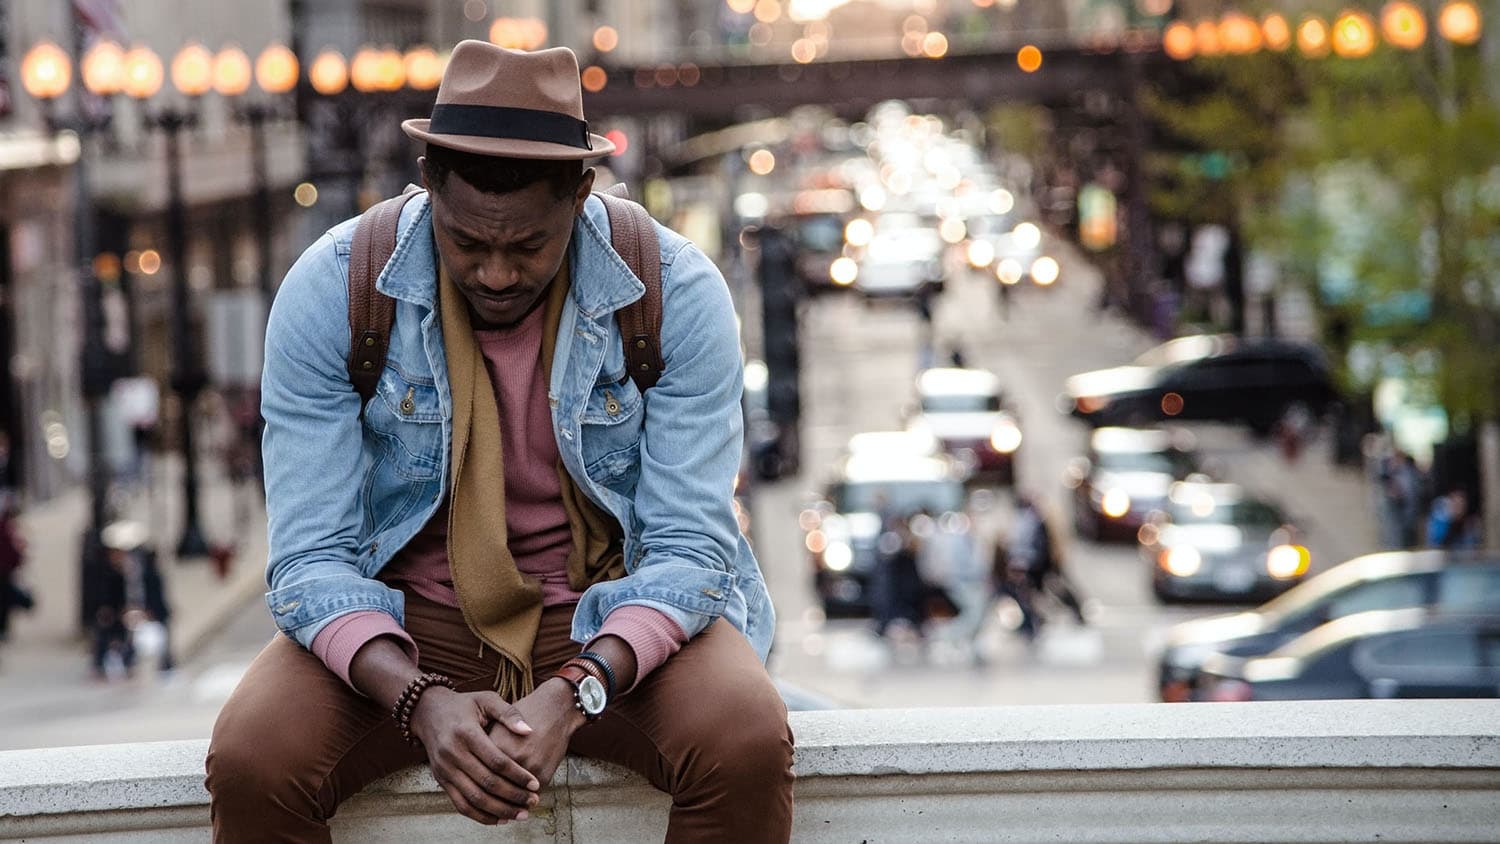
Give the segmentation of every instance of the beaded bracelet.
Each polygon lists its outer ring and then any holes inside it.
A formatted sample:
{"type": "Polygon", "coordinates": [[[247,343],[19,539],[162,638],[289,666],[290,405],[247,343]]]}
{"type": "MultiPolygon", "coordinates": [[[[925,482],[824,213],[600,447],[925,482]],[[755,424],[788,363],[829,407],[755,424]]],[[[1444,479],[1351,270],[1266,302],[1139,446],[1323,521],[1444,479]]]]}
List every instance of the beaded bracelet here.
{"type": "Polygon", "coordinates": [[[445,675],[434,673],[424,673],[411,681],[396,701],[392,710],[392,716],[400,730],[402,738],[411,746],[420,746],[420,741],[410,732],[410,720],[419,699],[426,690],[434,685],[443,686],[451,690],[455,689],[455,682],[445,675]]]}

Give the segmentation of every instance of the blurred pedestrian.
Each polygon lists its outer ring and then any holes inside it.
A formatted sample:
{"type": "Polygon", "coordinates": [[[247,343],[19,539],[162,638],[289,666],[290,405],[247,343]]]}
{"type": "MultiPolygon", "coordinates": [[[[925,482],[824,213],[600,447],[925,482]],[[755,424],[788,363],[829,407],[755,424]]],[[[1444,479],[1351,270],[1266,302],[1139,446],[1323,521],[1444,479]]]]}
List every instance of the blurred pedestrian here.
{"type": "Polygon", "coordinates": [[[899,517],[892,520],[888,530],[880,536],[877,551],[877,563],[872,593],[874,631],[878,637],[886,637],[893,623],[900,621],[906,623],[919,638],[923,635],[926,618],[926,583],[921,574],[919,560],[921,541],[912,528],[910,517],[899,517]]]}
{"type": "Polygon", "coordinates": [[[1417,547],[1420,543],[1422,504],[1424,500],[1426,480],[1412,455],[1398,451],[1392,473],[1391,484],[1393,499],[1393,512],[1399,533],[1399,548],[1407,549],[1417,547]]]}
{"type": "Polygon", "coordinates": [[[1427,527],[1427,545],[1432,548],[1455,549],[1477,548],[1480,541],[1480,527],[1477,514],[1470,513],[1467,493],[1462,489],[1455,489],[1435,499],[1430,511],[1427,527]]]}
{"type": "Polygon", "coordinates": [[[19,580],[19,570],[25,561],[26,543],[20,531],[18,521],[18,507],[12,494],[5,491],[0,491],[0,642],[7,638],[10,613],[14,610],[31,610],[35,604],[31,593],[22,586],[19,580]]]}
{"type": "Polygon", "coordinates": [[[1048,594],[1071,611],[1079,625],[1086,625],[1087,621],[1080,602],[1064,571],[1055,518],[1050,520],[1032,497],[1022,494],[1017,496],[1015,516],[1010,529],[1005,551],[1005,573],[1000,589],[1016,601],[1023,615],[1020,631],[1028,640],[1034,640],[1044,621],[1037,606],[1037,598],[1048,594]]]}
{"type": "Polygon", "coordinates": [[[993,547],[981,537],[978,514],[971,502],[963,512],[944,514],[938,521],[937,535],[941,540],[933,545],[941,548],[942,584],[957,613],[945,631],[951,641],[967,650],[974,665],[983,664],[983,656],[978,646],[978,639],[989,610],[995,603],[990,581],[993,547]]]}
{"type": "Polygon", "coordinates": [[[95,679],[107,681],[124,677],[134,670],[135,654],[126,622],[129,599],[128,574],[128,558],[106,548],[106,564],[100,571],[100,591],[91,626],[92,652],[92,663],[95,679]]]}

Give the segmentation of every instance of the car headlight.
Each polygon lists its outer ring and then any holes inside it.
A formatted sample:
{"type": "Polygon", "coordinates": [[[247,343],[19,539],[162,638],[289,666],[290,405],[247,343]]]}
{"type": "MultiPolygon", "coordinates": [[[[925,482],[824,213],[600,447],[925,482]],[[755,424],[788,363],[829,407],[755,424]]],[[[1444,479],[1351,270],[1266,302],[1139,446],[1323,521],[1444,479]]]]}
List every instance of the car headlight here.
{"type": "Polygon", "coordinates": [[[1121,518],[1129,512],[1131,501],[1127,493],[1119,489],[1110,489],[1104,495],[1101,502],[1101,509],[1104,514],[1112,518],[1121,518]]]}
{"type": "Polygon", "coordinates": [[[1202,563],[1201,555],[1195,547],[1183,545],[1168,548],[1161,552],[1159,559],[1159,563],[1163,569],[1173,576],[1182,577],[1189,577],[1195,574],[1200,570],[1202,563]]]}
{"type": "Polygon", "coordinates": [[[851,566],[853,559],[852,548],[847,542],[835,541],[827,545],[823,555],[823,560],[827,568],[833,571],[845,571],[851,566]]]}
{"type": "Polygon", "coordinates": [[[831,281],[840,286],[851,286],[858,278],[858,266],[855,261],[847,257],[840,257],[831,263],[829,272],[831,281]]]}
{"type": "Polygon", "coordinates": [[[1022,441],[1022,434],[1017,425],[1013,422],[1006,420],[999,423],[992,433],[989,442],[994,450],[1003,454],[1011,454],[1018,449],[1022,441]]]}
{"type": "Polygon", "coordinates": [[[1267,553],[1266,564],[1268,574],[1278,579],[1289,579],[1301,576],[1307,572],[1310,565],[1310,551],[1301,545],[1288,545],[1275,546],[1267,553]]]}

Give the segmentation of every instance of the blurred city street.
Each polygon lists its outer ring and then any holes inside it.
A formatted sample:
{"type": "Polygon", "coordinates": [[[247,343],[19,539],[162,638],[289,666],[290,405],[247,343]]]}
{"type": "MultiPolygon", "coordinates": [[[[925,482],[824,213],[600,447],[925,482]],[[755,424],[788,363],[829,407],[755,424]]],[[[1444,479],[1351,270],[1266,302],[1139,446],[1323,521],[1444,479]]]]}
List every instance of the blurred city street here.
{"type": "MultiPolygon", "coordinates": [[[[871,634],[867,621],[825,620],[815,598],[797,514],[853,433],[897,428],[917,370],[921,321],[910,307],[891,304],[870,307],[853,297],[829,297],[812,302],[803,318],[807,328],[803,474],[756,488],[752,509],[758,550],[779,615],[772,674],[782,682],[845,707],[971,706],[1022,703],[1146,702],[1155,699],[1153,661],[1166,627],[1187,618],[1217,612],[1223,608],[1161,607],[1150,596],[1148,573],[1133,545],[1071,540],[1066,560],[1088,609],[1090,626],[1082,629],[1061,618],[1030,648],[1010,628],[1018,622],[1013,606],[996,609],[981,638],[988,662],[976,668],[961,649],[943,646],[940,625],[925,650],[913,644],[888,646],[871,634]]],[[[203,643],[173,676],[105,687],[88,680],[79,648],[15,649],[0,675],[0,748],[202,737],[209,731],[219,706],[274,630],[258,586],[245,572],[256,568],[261,546],[248,546],[229,583],[208,579],[201,563],[179,565],[180,606],[234,591],[240,604],[199,635],[203,643]]],[[[1008,318],[1002,315],[992,276],[962,270],[934,315],[943,346],[959,345],[975,364],[999,372],[1028,424],[1020,485],[1063,508],[1063,466],[1082,449],[1086,428],[1057,414],[1056,397],[1067,374],[1132,359],[1155,341],[1114,315],[1090,313],[1100,279],[1085,258],[1062,246],[1063,283],[1017,293],[1008,318]]],[[[1224,425],[1198,428],[1200,450],[1229,469],[1232,480],[1279,496],[1308,528],[1314,571],[1374,549],[1376,532],[1362,475],[1329,465],[1325,444],[1315,443],[1298,462],[1288,464],[1272,445],[1224,425]]],[[[29,641],[24,621],[18,641],[29,641]]]]}
{"type": "MultiPolygon", "coordinates": [[[[127,4],[121,0],[0,0],[0,596],[0,749],[207,737],[221,705],[275,630],[266,604],[261,381],[268,310],[292,262],[326,231],[425,177],[401,121],[429,118],[454,44],[470,39],[524,52],[564,45],[575,51],[584,128],[615,146],[592,160],[596,191],[620,183],[657,220],[691,240],[724,275],[740,321],[746,431],[734,501],[779,613],[770,669],[794,709],[1500,695],[1500,166],[1500,54],[1495,1],[1222,4],[1214,0],[454,0],[127,4]],[[1448,685],[1409,681],[1437,664],[1454,669],[1448,685]]],[[[405,419],[448,387],[381,358],[366,369],[403,378],[387,409],[405,419]]],[[[375,489],[374,441],[400,438],[366,425],[348,512],[375,489]]],[[[623,378],[595,385],[611,426],[629,401],[650,406],[623,378]]],[[[374,559],[377,517],[367,506],[358,553],[374,559]]],[[[423,488],[395,467],[401,499],[423,488]]]]}

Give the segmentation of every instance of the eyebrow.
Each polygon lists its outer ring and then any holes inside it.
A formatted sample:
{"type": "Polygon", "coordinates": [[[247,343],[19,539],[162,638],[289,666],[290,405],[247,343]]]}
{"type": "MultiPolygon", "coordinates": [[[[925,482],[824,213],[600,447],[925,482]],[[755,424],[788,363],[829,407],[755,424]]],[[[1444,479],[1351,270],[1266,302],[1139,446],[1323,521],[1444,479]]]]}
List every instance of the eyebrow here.
{"type": "MultiPolygon", "coordinates": [[[[486,238],[466,229],[449,225],[450,235],[455,239],[478,243],[485,242],[486,238]]],[[[510,240],[508,245],[522,244],[545,237],[545,232],[537,229],[510,240]]]]}

